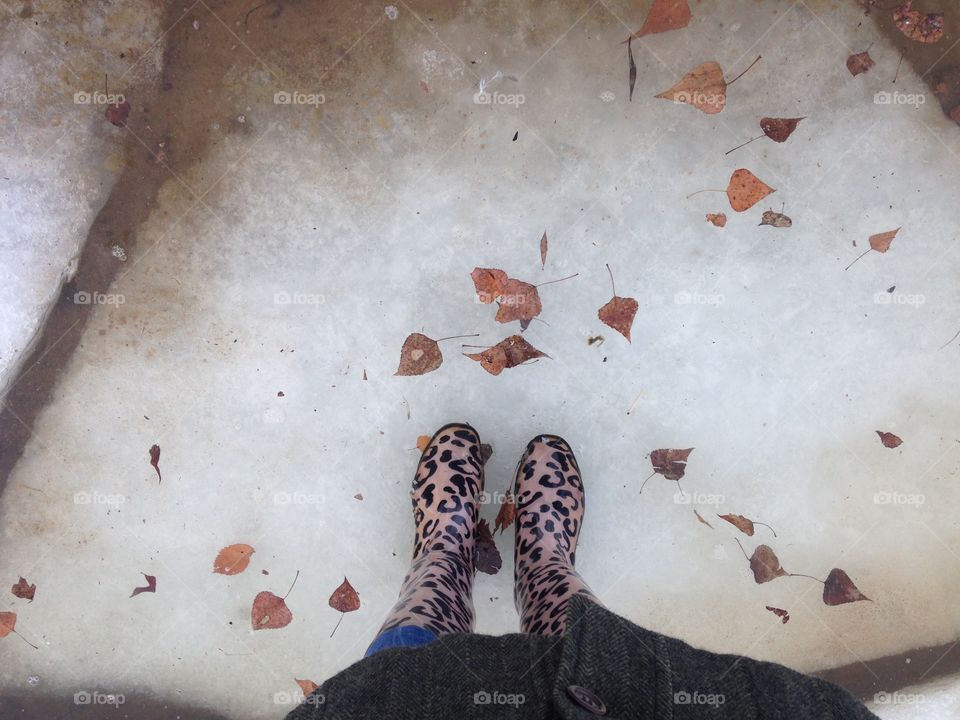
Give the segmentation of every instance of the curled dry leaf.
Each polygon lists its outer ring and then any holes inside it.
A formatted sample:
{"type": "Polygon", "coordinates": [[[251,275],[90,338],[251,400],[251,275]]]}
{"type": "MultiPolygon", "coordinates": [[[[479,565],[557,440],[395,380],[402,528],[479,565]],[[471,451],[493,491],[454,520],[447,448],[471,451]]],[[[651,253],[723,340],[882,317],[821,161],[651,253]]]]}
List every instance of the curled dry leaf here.
{"type": "Polygon", "coordinates": [[[19,577],[18,582],[12,586],[11,591],[13,595],[19,598],[33,601],[35,596],[36,588],[36,584],[29,584],[25,578],[19,577]]]}
{"type": "Polygon", "coordinates": [[[494,541],[487,519],[481,519],[478,523],[476,528],[477,534],[475,549],[475,566],[478,571],[493,575],[501,569],[502,559],[494,541]]]}
{"type": "Polygon", "coordinates": [[[420,333],[412,333],[406,339],[402,347],[400,362],[395,376],[412,376],[425,374],[439,368],[443,361],[442,354],[436,341],[420,333]]]}
{"type": "Polygon", "coordinates": [[[727,83],[724,78],[721,66],[714,61],[708,61],[697,66],[681,78],[679,82],[672,87],[656,96],[658,98],[671,100],[676,103],[690,104],[707,114],[717,114],[725,108],[727,83]]]}
{"type": "Polygon", "coordinates": [[[549,356],[535,348],[520,335],[512,335],[494,346],[485,350],[480,353],[466,354],[467,357],[480,362],[482,367],[493,375],[498,375],[506,368],[512,368],[531,359],[549,356]]]}
{"type": "Polygon", "coordinates": [[[726,514],[722,515],[718,514],[718,517],[728,522],[736,527],[742,532],[748,536],[753,536],[755,532],[755,529],[753,521],[741,515],[733,514],[726,514]]]}
{"type": "Polygon", "coordinates": [[[876,432],[880,438],[883,445],[888,448],[895,448],[902,444],[902,440],[896,435],[892,433],[877,430],[876,432]]]}
{"type": "Polygon", "coordinates": [[[329,599],[328,604],[334,609],[344,613],[358,610],[361,605],[359,596],[357,592],[345,577],[343,582],[336,588],[329,599]]]}
{"type": "Polygon", "coordinates": [[[747,169],[741,168],[734,171],[730,179],[726,192],[732,208],[739,213],[745,211],[776,190],[761,181],[747,169]]]}
{"type": "Polygon", "coordinates": [[[314,681],[308,680],[295,679],[295,681],[299,686],[305,696],[309,695],[313,692],[319,688],[319,687],[314,681]]]}
{"type": "Polygon", "coordinates": [[[826,605],[832,606],[864,600],[870,601],[870,599],[862,594],[844,570],[835,567],[830,572],[824,584],[822,599],[826,605]]]}
{"type": "Polygon", "coordinates": [[[772,548],[766,545],[760,545],[755,550],[749,561],[751,570],[754,575],[755,582],[759,584],[765,583],[788,574],[781,566],[778,558],[772,548]]]}
{"type": "Polygon", "coordinates": [[[760,121],[760,126],[765,135],[775,142],[781,143],[787,140],[794,131],[798,124],[806,117],[794,118],[777,118],[763,117],[760,121]]]}
{"type": "Polygon", "coordinates": [[[926,44],[935,43],[942,39],[944,32],[944,13],[932,13],[924,14],[919,11],[912,9],[912,0],[908,0],[908,2],[896,8],[893,17],[897,27],[909,39],[926,44]]]}
{"type": "Polygon", "coordinates": [[[161,451],[159,445],[153,444],[149,450],[150,463],[154,468],[158,476],[158,482],[162,482],[162,478],[159,466],[160,453],[161,451]]]}
{"type": "Polygon", "coordinates": [[[765,606],[766,609],[781,618],[782,624],[786,624],[790,619],[789,612],[783,609],[778,608],[770,606],[765,606]]]}
{"type": "Polygon", "coordinates": [[[481,443],[480,447],[481,461],[484,466],[493,454],[493,448],[491,444],[485,443],[481,443]]]}
{"type": "Polygon", "coordinates": [[[721,228],[725,226],[727,221],[727,216],[723,213],[707,213],[706,216],[706,220],[716,226],[721,228]]]}
{"type": "Polygon", "coordinates": [[[511,491],[508,491],[495,519],[494,533],[499,530],[501,533],[514,522],[516,513],[516,507],[514,495],[511,491]]]}
{"type": "Polygon", "coordinates": [[[788,228],[792,226],[792,219],[781,213],[777,213],[771,210],[768,210],[763,213],[761,221],[759,225],[767,225],[779,228],[788,228]]]}
{"type": "Polygon", "coordinates": [[[155,576],[144,574],[146,573],[142,573],[145,578],[147,583],[145,586],[135,587],[130,596],[131,598],[141,593],[156,593],[157,580],[155,576]]]}
{"type": "Polygon", "coordinates": [[[632,100],[632,96],[634,92],[637,74],[637,69],[632,51],[632,38],[629,38],[627,42],[628,60],[628,102],[632,100]]]}
{"type": "Polygon", "coordinates": [[[650,459],[655,473],[659,473],[669,480],[679,481],[684,475],[688,457],[694,448],[688,448],[686,449],[658,449],[651,452],[650,459]]]}
{"type": "Polygon", "coordinates": [[[642,27],[628,39],[633,39],[648,35],[686,27],[690,22],[692,15],[687,0],[654,0],[642,27]]]}
{"type": "Polygon", "coordinates": [[[213,569],[214,573],[229,575],[235,575],[244,571],[248,566],[253,553],[255,552],[254,548],[247,544],[239,543],[222,548],[215,559],[213,569]]]}
{"type": "Polygon", "coordinates": [[[277,629],[289,625],[293,618],[292,613],[286,604],[284,599],[268,591],[262,591],[255,596],[251,612],[252,630],[269,629],[277,629]]]}
{"type": "Polygon", "coordinates": [[[701,516],[699,512],[694,508],[693,511],[699,522],[705,525],[711,529],[713,529],[713,526],[701,516]]]}
{"type": "Polygon", "coordinates": [[[542,269],[545,269],[545,265],[548,249],[548,240],[546,231],[544,231],[539,243],[540,254],[542,266],[542,269]]]}
{"type": "Polygon", "coordinates": [[[639,306],[634,298],[615,296],[598,311],[598,318],[605,324],[614,329],[631,342],[631,327],[639,306]]]}
{"type": "Polygon", "coordinates": [[[850,55],[846,61],[846,65],[850,73],[855,76],[866,72],[876,64],[870,56],[868,52],[865,51],[860,53],[850,55]]]}

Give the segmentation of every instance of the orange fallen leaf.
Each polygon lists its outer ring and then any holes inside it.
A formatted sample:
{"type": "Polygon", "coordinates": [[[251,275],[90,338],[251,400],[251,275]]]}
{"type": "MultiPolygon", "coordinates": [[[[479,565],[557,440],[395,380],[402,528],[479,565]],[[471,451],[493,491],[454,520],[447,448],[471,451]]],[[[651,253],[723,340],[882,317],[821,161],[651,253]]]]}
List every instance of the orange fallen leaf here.
{"type": "Polygon", "coordinates": [[[421,452],[425,451],[432,437],[428,435],[420,435],[417,439],[416,446],[421,452]]]}
{"type": "Polygon", "coordinates": [[[869,239],[869,242],[871,249],[884,254],[889,248],[893,240],[899,231],[900,228],[897,229],[872,235],[869,239]]]}
{"type": "Polygon", "coordinates": [[[12,632],[21,638],[22,640],[35,649],[40,649],[28,641],[15,629],[17,618],[17,614],[14,612],[9,612],[5,611],[0,613],[0,638],[6,637],[8,635],[12,632]]]}
{"type": "Polygon", "coordinates": [[[690,22],[692,15],[687,0],[655,0],[652,5],[641,28],[632,35],[630,39],[638,38],[646,35],[659,33],[686,27],[690,22]]]}
{"type": "Polygon", "coordinates": [[[622,334],[631,343],[631,330],[633,321],[639,306],[637,301],[633,298],[627,297],[620,297],[616,295],[613,277],[609,264],[606,266],[610,275],[613,297],[598,312],[598,317],[603,323],[622,334]]]}
{"type": "Polygon", "coordinates": [[[711,223],[718,227],[725,227],[727,220],[727,216],[723,213],[707,213],[706,216],[706,220],[711,223]]]}
{"type": "Polygon", "coordinates": [[[717,114],[725,108],[727,83],[724,78],[721,66],[716,61],[708,61],[697,66],[690,71],[675,85],[654,97],[670,100],[676,103],[690,104],[707,114],[717,114]]]}
{"type": "Polygon", "coordinates": [[[776,190],[762,182],[751,172],[743,167],[734,171],[730,179],[726,192],[732,208],[739,213],[745,211],[776,190]]]}
{"type": "Polygon", "coordinates": [[[503,287],[509,278],[506,273],[502,270],[494,268],[484,268],[476,267],[471,274],[475,287],[475,290],[480,302],[486,304],[492,303],[495,299],[503,293],[503,287]]]}
{"type": "Polygon", "coordinates": [[[512,335],[499,343],[479,353],[466,354],[466,357],[480,362],[482,367],[493,375],[498,375],[506,368],[512,368],[534,358],[550,357],[534,347],[519,335],[512,335]]]}
{"type": "Polygon", "coordinates": [[[497,299],[498,305],[498,311],[495,318],[498,322],[507,323],[516,320],[520,321],[522,328],[525,330],[530,321],[542,312],[542,305],[537,288],[533,284],[511,278],[506,281],[503,287],[503,291],[497,299]]]}
{"type": "Polygon", "coordinates": [[[893,240],[901,228],[881,233],[875,234],[869,237],[869,243],[870,247],[854,259],[844,270],[848,269],[860,259],[868,253],[872,251],[878,252],[882,254],[888,251],[893,240]]]}
{"type": "Polygon", "coordinates": [[[868,597],[864,596],[852,581],[845,571],[835,567],[830,572],[824,584],[822,599],[826,605],[832,606],[864,600],[871,601],[868,597]]]}
{"type": "Polygon", "coordinates": [[[850,55],[846,61],[846,65],[850,73],[855,76],[866,72],[876,64],[870,56],[868,52],[865,51],[860,53],[850,55]]]}
{"type": "Polygon", "coordinates": [[[226,575],[235,575],[244,571],[248,566],[252,555],[255,551],[253,547],[247,544],[240,543],[224,547],[219,552],[214,562],[213,572],[226,575]]]}
{"type": "Polygon", "coordinates": [[[883,445],[888,448],[895,448],[902,444],[902,440],[896,435],[892,433],[877,430],[876,432],[880,438],[883,445]]]}
{"type": "Polygon", "coordinates": [[[309,695],[313,692],[319,688],[319,687],[314,681],[308,680],[295,679],[295,681],[299,686],[305,696],[309,695]]]}

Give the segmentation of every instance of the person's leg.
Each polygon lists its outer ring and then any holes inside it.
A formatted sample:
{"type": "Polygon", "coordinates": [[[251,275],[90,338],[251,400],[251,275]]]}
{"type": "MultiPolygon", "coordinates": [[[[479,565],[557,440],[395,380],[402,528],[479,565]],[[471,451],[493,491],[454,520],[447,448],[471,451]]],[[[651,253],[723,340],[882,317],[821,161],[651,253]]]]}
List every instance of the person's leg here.
{"type": "Polygon", "coordinates": [[[404,580],[398,601],[386,619],[367,655],[390,646],[422,644],[444,634],[472,632],[474,624],[472,593],[476,527],[483,484],[483,469],[479,436],[473,428],[465,424],[454,424],[440,428],[422,454],[414,479],[411,493],[416,534],[412,564],[404,580]]]}
{"type": "Polygon", "coordinates": [[[555,635],[564,633],[567,607],[570,597],[582,593],[599,603],[588,586],[574,569],[576,545],[584,514],[584,491],[579,469],[572,450],[563,439],[553,435],[539,435],[529,443],[518,465],[514,488],[516,505],[515,552],[515,600],[521,619],[521,632],[545,635],[555,635]]]}

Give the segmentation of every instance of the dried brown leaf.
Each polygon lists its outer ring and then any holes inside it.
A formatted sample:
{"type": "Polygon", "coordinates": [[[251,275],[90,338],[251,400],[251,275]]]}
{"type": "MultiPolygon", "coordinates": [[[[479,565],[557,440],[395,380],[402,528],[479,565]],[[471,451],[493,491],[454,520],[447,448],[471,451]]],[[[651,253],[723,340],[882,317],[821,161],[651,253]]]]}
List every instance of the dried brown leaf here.
{"type": "Polygon", "coordinates": [[[480,362],[482,367],[493,375],[498,375],[506,368],[512,368],[531,359],[548,356],[534,347],[519,335],[512,335],[496,345],[481,352],[465,355],[469,358],[480,362]]]}
{"type": "Polygon", "coordinates": [[[706,216],[706,220],[710,222],[716,226],[721,228],[725,226],[727,222],[727,216],[723,213],[707,213],[706,216]]]}
{"type": "Polygon", "coordinates": [[[478,571],[493,575],[501,569],[502,560],[494,540],[488,522],[482,518],[478,523],[476,528],[477,534],[475,549],[475,566],[478,571]]]}
{"type": "Polygon", "coordinates": [[[144,574],[146,573],[140,573],[143,574],[147,582],[146,586],[135,587],[130,596],[131,598],[141,593],[156,593],[157,580],[155,576],[144,574]]]}
{"type": "Polygon", "coordinates": [[[855,76],[866,72],[876,64],[870,56],[868,52],[865,51],[860,53],[850,55],[846,61],[846,65],[850,73],[855,76]]]}
{"type": "Polygon", "coordinates": [[[357,592],[345,577],[343,582],[334,590],[327,603],[334,609],[344,613],[358,610],[361,605],[359,596],[357,592]]]}
{"type": "Polygon", "coordinates": [[[631,330],[633,321],[639,307],[638,302],[633,298],[615,296],[598,311],[598,317],[603,323],[616,330],[631,342],[631,330]]]}
{"type": "Polygon", "coordinates": [[[880,438],[883,445],[888,448],[895,448],[902,444],[902,440],[896,435],[892,433],[877,430],[876,432],[880,438]]]}
{"type": "Polygon", "coordinates": [[[935,43],[942,39],[944,32],[944,13],[932,13],[924,14],[919,11],[912,9],[912,0],[908,1],[896,9],[893,16],[895,24],[906,37],[917,42],[928,44],[935,43]]]}
{"type": "Polygon", "coordinates": [[[292,613],[286,604],[284,599],[268,591],[262,591],[255,596],[251,611],[252,630],[271,629],[277,629],[289,625],[293,618],[292,613]]]}
{"type": "Polygon", "coordinates": [[[437,369],[442,363],[443,359],[438,342],[420,333],[412,333],[406,339],[402,347],[400,362],[395,376],[409,376],[422,375],[437,369]]]}
{"type": "Polygon", "coordinates": [[[900,228],[897,229],[877,234],[870,236],[869,241],[871,249],[884,254],[889,248],[893,240],[899,231],[900,228]]]}
{"type": "Polygon", "coordinates": [[[18,582],[12,586],[11,590],[12,594],[19,598],[28,600],[32,602],[34,598],[36,590],[36,584],[29,584],[25,578],[19,577],[18,582]]]}
{"type": "Polygon", "coordinates": [[[870,601],[870,599],[862,594],[844,570],[837,568],[833,568],[825,581],[822,598],[824,603],[829,606],[844,604],[863,600],[870,601]]]}
{"type": "Polygon", "coordinates": [[[751,569],[754,575],[755,582],[759,584],[765,583],[788,574],[781,566],[778,558],[772,548],[766,545],[760,545],[755,550],[749,560],[751,569]]]}
{"type": "Polygon", "coordinates": [[[765,135],[776,142],[781,143],[787,140],[794,131],[798,124],[806,117],[794,118],[777,118],[763,117],[760,121],[760,126],[765,135]]]}
{"type": "Polygon", "coordinates": [[[686,449],[658,449],[651,452],[650,459],[655,473],[659,473],[669,480],[678,481],[684,476],[688,457],[694,448],[688,448],[686,449]]]}

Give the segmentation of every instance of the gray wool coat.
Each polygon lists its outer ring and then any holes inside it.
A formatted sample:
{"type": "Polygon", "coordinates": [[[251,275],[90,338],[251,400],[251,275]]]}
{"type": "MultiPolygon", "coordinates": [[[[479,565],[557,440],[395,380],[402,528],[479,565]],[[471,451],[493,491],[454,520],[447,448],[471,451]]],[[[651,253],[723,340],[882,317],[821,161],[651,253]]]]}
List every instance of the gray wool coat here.
{"type": "Polygon", "coordinates": [[[424,720],[434,718],[560,718],[591,720],[597,717],[678,720],[828,719],[878,720],[848,692],[826,681],[803,675],[780,665],[695,649],[681,641],[641,628],[583,597],[574,597],[568,607],[567,632],[562,638],[514,634],[497,637],[478,635],[449,635],[421,647],[387,649],[360,661],[328,680],[287,716],[286,720],[354,719],[371,718],[424,720]]]}

